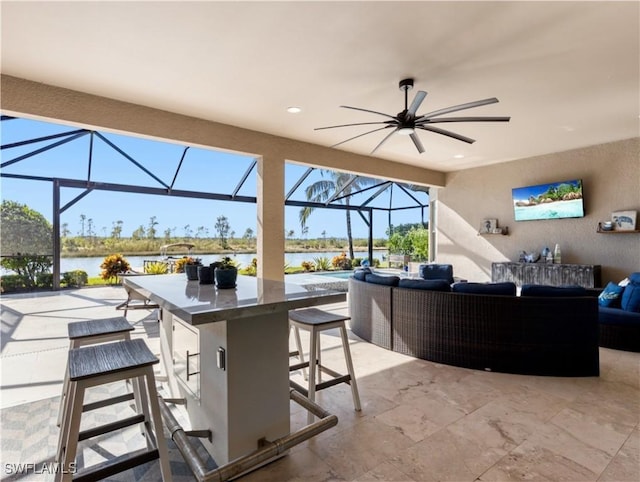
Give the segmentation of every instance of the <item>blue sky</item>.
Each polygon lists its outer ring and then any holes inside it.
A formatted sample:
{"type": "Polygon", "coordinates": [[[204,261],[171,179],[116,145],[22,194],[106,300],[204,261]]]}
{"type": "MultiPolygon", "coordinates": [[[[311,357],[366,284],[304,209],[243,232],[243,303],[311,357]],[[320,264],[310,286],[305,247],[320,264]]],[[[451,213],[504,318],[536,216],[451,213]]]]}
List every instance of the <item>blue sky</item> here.
{"type": "MultiPolygon", "coordinates": [[[[61,220],[74,235],[81,232],[81,215],[91,220],[96,235],[109,235],[115,221],[122,221],[124,236],[129,236],[140,225],[148,227],[151,216],[156,216],[158,237],[167,229],[173,229],[173,236],[183,236],[187,225],[194,235],[198,228],[207,229],[210,236],[214,236],[216,217],[226,215],[236,236],[242,236],[248,227],[256,233],[256,209],[254,204],[101,191],[93,191],[62,213],[61,220]]],[[[85,136],[4,167],[3,173],[78,179],[86,179],[89,172],[89,154],[91,150],[90,177],[92,181],[160,187],[159,183],[102,140],[95,137],[92,146],[89,136],[85,136]]],[[[231,194],[252,162],[251,157],[189,147],[173,189],[231,194]]],[[[105,137],[166,184],[170,185],[185,148],[181,145],[101,132],[105,137]]],[[[29,181],[1,178],[1,198],[22,203],[40,212],[48,219],[52,219],[52,183],[42,181],[29,181]]],[[[15,119],[1,122],[2,145],[74,130],[73,127],[24,119],[15,119]]],[[[328,237],[346,237],[345,215],[343,211],[323,209],[314,211],[308,221],[309,238],[321,237],[324,230],[328,237]]],[[[62,138],[1,150],[2,164],[61,140],[62,138]]],[[[300,207],[285,207],[285,227],[300,238],[301,230],[298,215],[300,207]]],[[[287,164],[285,172],[285,190],[289,190],[306,170],[305,166],[287,164]]],[[[392,215],[392,224],[420,222],[420,209],[398,211],[392,215]]],[[[374,237],[384,237],[388,224],[388,213],[379,211],[374,216],[374,237]]],[[[367,237],[368,228],[357,213],[352,212],[352,225],[354,237],[367,237]]],[[[256,196],[255,168],[238,194],[248,196],[256,196]]],[[[61,207],[84,191],[80,189],[62,188],[61,193],[61,207]]],[[[305,200],[304,187],[322,177],[316,170],[296,192],[292,199],[305,200]]],[[[406,206],[412,204],[408,197],[396,188],[393,194],[394,206],[406,206]]],[[[370,205],[389,207],[389,194],[384,192],[370,205]]],[[[357,196],[353,203],[363,202],[375,193],[375,189],[357,196]]],[[[428,201],[425,193],[416,193],[422,202],[428,201]]]]}

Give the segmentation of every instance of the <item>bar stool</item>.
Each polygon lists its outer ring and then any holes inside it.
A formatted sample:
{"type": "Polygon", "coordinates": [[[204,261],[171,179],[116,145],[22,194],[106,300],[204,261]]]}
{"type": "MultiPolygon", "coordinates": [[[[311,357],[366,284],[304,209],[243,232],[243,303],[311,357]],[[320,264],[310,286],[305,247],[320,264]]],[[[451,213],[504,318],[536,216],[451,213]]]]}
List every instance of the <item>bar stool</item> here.
{"type": "Polygon", "coordinates": [[[163,481],[172,481],[166,441],[164,436],[153,369],[153,365],[159,362],[141,339],[136,339],[70,349],[68,361],[68,376],[69,380],[68,401],[64,407],[56,458],[60,469],[56,476],[56,481],[82,480],[99,480],[131,468],[159,458],[162,477],[163,481]],[[82,414],[86,411],[84,403],[85,392],[87,388],[132,378],[134,386],[137,386],[136,396],[140,398],[135,406],[140,408],[134,416],[103,425],[80,431],[82,414]],[[73,475],[78,442],[130,426],[143,423],[147,448],[119,456],[114,459],[86,468],[73,475]]]}
{"type": "MultiPolygon", "coordinates": [[[[290,356],[299,355],[300,363],[289,366],[289,372],[309,367],[308,382],[308,390],[294,382],[290,381],[291,386],[308,397],[311,401],[315,401],[315,392],[342,383],[350,384],[355,410],[360,411],[361,407],[349,345],[345,322],[349,317],[335,314],[314,308],[289,311],[289,321],[294,330],[294,334],[296,338],[297,352],[290,352],[290,356]],[[343,375],[322,365],[321,360],[320,333],[335,328],[340,328],[342,343],[348,374],[343,375]],[[309,361],[304,361],[299,334],[300,329],[308,331],[310,335],[309,361]],[[321,378],[323,372],[330,375],[332,379],[322,382],[321,378]],[[316,380],[316,366],[318,377],[318,384],[316,380]]],[[[309,423],[313,422],[313,415],[309,413],[309,423]]]]}
{"type": "MultiPolygon", "coordinates": [[[[113,341],[126,340],[130,340],[130,333],[135,328],[123,317],[112,317],[114,318],[99,319],[68,323],[68,337],[70,341],[70,349],[78,348],[84,346],[113,341]]],[[[69,384],[68,373],[68,366],[67,364],[63,385],[57,422],[57,426],[60,426],[69,384]]],[[[129,395],[110,400],[110,403],[116,403],[134,398],[130,393],[129,395]]]]}

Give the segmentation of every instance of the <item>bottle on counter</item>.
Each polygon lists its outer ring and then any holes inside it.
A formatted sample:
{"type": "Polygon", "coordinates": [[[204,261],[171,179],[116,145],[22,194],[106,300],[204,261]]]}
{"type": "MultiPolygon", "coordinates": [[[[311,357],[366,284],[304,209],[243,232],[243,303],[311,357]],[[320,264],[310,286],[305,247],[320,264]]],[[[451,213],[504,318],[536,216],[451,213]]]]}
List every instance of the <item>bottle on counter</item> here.
{"type": "Polygon", "coordinates": [[[555,247],[554,251],[554,255],[553,260],[554,264],[561,264],[561,250],[559,244],[556,244],[555,247]]]}

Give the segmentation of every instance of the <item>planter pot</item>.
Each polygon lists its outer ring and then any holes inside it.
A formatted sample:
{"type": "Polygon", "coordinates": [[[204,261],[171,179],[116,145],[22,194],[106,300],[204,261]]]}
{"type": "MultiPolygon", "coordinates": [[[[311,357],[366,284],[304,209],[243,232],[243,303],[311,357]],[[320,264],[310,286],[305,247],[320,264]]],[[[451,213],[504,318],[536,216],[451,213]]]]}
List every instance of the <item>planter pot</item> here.
{"type": "Polygon", "coordinates": [[[208,266],[199,266],[197,271],[198,279],[200,284],[213,284],[214,280],[214,271],[208,266]]]}
{"type": "Polygon", "coordinates": [[[230,289],[236,287],[237,274],[238,274],[237,268],[226,269],[216,268],[214,274],[215,272],[215,278],[216,284],[219,289],[230,289]]]}
{"type": "Polygon", "coordinates": [[[188,280],[198,280],[198,267],[201,265],[190,264],[186,264],[184,267],[185,273],[187,277],[188,280]]]}

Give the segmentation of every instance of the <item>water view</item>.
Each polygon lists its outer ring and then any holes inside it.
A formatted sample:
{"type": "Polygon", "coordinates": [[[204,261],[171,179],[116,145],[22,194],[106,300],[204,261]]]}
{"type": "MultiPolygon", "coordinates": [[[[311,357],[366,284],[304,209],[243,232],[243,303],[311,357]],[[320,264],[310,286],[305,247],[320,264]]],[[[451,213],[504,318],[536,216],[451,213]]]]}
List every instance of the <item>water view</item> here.
{"type": "MultiPolygon", "coordinates": [[[[91,277],[100,276],[100,265],[103,261],[104,257],[70,257],[68,258],[61,258],[61,272],[76,270],[83,270],[91,277]]],[[[300,266],[303,261],[312,261],[316,258],[321,257],[326,257],[330,259],[342,253],[344,251],[329,251],[325,252],[303,253],[285,253],[285,262],[291,266],[300,266]]],[[[125,256],[133,269],[142,272],[143,260],[162,260],[161,256],[148,255],[146,256],[125,256]]],[[[251,263],[252,259],[256,257],[256,253],[239,254],[229,256],[242,267],[246,267],[251,263]]],[[[194,256],[202,259],[203,264],[209,264],[219,259],[222,256],[218,254],[199,254],[194,256]]],[[[374,258],[379,260],[386,251],[374,251],[374,258]]],[[[360,258],[367,258],[367,252],[357,252],[353,254],[360,258]]]]}

